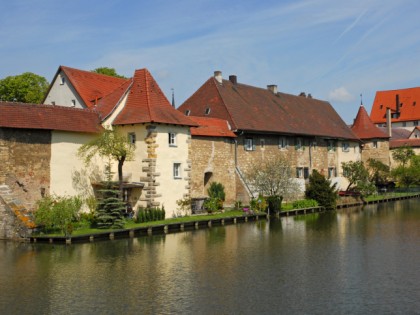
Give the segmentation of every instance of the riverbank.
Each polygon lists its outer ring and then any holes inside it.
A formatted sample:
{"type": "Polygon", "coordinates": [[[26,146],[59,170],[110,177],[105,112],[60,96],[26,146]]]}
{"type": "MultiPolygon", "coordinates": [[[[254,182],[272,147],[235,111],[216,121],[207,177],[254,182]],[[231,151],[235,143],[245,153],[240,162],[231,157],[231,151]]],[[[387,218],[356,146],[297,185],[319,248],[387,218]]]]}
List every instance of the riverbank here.
{"type": "MultiPolygon", "coordinates": [[[[193,230],[215,226],[222,226],[226,224],[234,224],[265,219],[270,215],[266,213],[259,213],[249,214],[245,214],[213,218],[210,216],[202,216],[190,217],[191,221],[157,224],[150,223],[150,225],[115,230],[111,230],[70,236],[72,237],[58,236],[32,236],[25,240],[34,243],[66,244],[91,242],[105,240],[112,240],[120,238],[131,238],[159,234],[164,234],[180,232],[187,230],[193,230]]],[[[354,198],[353,202],[339,203],[336,209],[340,209],[371,204],[387,202],[415,198],[420,198],[420,193],[394,196],[389,195],[370,200],[363,200],[354,198]]],[[[303,215],[311,213],[319,213],[325,211],[322,207],[312,207],[314,208],[294,209],[280,212],[274,215],[281,217],[303,215]]]]}

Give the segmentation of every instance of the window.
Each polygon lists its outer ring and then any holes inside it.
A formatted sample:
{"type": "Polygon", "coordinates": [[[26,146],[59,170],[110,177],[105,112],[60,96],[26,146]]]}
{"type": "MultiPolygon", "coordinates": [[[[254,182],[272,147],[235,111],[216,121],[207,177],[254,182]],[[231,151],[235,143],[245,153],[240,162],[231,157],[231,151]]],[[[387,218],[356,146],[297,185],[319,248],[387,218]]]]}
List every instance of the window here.
{"type": "Polygon", "coordinates": [[[349,143],[347,142],[343,142],[342,145],[342,151],[345,152],[349,152],[349,143]]]}
{"type": "Polygon", "coordinates": [[[295,146],[296,150],[301,150],[302,148],[302,138],[296,138],[296,142],[295,146]]]}
{"type": "Polygon", "coordinates": [[[406,122],[404,122],[402,123],[403,127],[406,127],[406,122]]]}
{"type": "Polygon", "coordinates": [[[288,145],[288,141],[287,137],[280,137],[279,140],[279,149],[286,149],[288,145]]]}
{"type": "Polygon", "coordinates": [[[245,138],[244,141],[244,149],[247,151],[251,151],[255,150],[254,141],[253,143],[253,138],[245,138]]]}
{"type": "Polygon", "coordinates": [[[310,168],[306,167],[304,169],[304,179],[308,179],[309,177],[309,169],[310,168]]]}
{"type": "Polygon", "coordinates": [[[60,85],[64,85],[65,83],[65,77],[64,76],[60,76],[60,85]]]}
{"type": "Polygon", "coordinates": [[[418,126],[418,121],[414,121],[413,124],[413,126],[418,126]]]}
{"type": "Polygon", "coordinates": [[[181,177],[181,163],[174,163],[173,166],[173,173],[174,179],[180,179],[181,177]]]}
{"type": "Polygon", "coordinates": [[[302,178],[303,176],[303,168],[301,167],[297,167],[296,170],[296,178],[302,178]]]}
{"type": "Polygon", "coordinates": [[[313,150],[316,150],[317,146],[317,142],[315,141],[314,140],[311,144],[313,150]]]}
{"type": "Polygon", "coordinates": [[[335,145],[333,140],[328,140],[327,143],[327,147],[328,151],[335,151],[335,145]]]}
{"type": "Polygon", "coordinates": [[[185,113],[186,116],[189,116],[191,112],[190,110],[186,110],[185,113]]]}
{"type": "Polygon", "coordinates": [[[130,144],[135,144],[136,142],[136,137],[135,133],[128,133],[128,139],[130,144]]]}
{"type": "Polygon", "coordinates": [[[56,105],[56,103],[57,102],[53,101],[52,100],[51,105],[56,105]]]}
{"type": "Polygon", "coordinates": [[[205,114],[205,115],[209,115],[211,111],[212,110],[208,107],[207,109],[206,107],[205,114]]]}
{"type": "Polygon", "coordinates": [[[265,147],[265,139],[260,139],[260,143],[261,149],[264,149],[265,147]]]}
{"type": "Polygon", "coordinates": [[[373,145],[372,143],[373,148],[378,148],[378,142],[377,141],[373,141],[373,145]]]}
{"type": "Polygon", "coordinates": [[[169,146],[174,147],[176,147],[177,146],[176,141],[176,134],[171,132],[169,133],[168,134],[168,140],[169,146]]]}
{"type": "Polygon", "coordinates": [[[328,170],[328,178],[336,177],[336,169],[333,167],[329,167],[328,170]]]}
{"type": "Polygon", "coordinates": [[[76,101],[77,100],[73,99],[71,101],[73,107],[77,106],[76,105],[76,101]]]}

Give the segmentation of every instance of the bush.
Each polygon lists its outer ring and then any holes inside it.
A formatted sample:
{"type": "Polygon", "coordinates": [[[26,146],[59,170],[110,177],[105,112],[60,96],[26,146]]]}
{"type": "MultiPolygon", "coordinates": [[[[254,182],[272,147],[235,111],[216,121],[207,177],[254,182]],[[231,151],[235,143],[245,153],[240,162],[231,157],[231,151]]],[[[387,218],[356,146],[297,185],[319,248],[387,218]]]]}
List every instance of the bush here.
{"type": "Polygon", "coordinates": [[[268,203],[269,210],[276,213],[281,211],[281,205],[283,197],[278,195],[272,195],[274,196],[269,196],[266,198],[268,203]]]}
{"type": "Polygon", "coordinates": [[[220,202],[222,201],[218,198],[212,197],[214,198],[209,198],[204,201],[204,207],[207,211],[208,213],[212,213],[217,211],[220,207],[220,202]]]}
{"type": "Polygon", "coordinates": [[[44,230],[48,230],[48,229],[61,231],[65,236],[69,236],[72,234],[74,227],[74,223],[78,221],[78,214],[82,204],[80,197],[70,197],[48,196],[37,202],[37,210],[35,213],[35,221],[37,225],[43,226],[44,230]]]}
{"type": "Polygon", "coordinates": [[[313,199],[317,201],[319,205],[327,209],[336,209],[336,201],[338,197],[336,188],[336,184],[332,185],[331,186],[331,182],[318,172],[318,171],[314,170],[313,171],[309,178],[309,184],[307,187],[305,194],[307,199],[313,199]]]}
{"type": "Polygon", "coordinates": [[[210,198],[216,198],[222,201],[222,202],[225,201],[225,194],[224,187],[221,183],[213,182],[212,182],[210,186],[207,190],[207,192],[210,198]]]}
{"type": "Polygon", "coordinates": [[[304,199],[302,200],[298,200],[293,202],[293,207],[294,209],[298,209],[309,208],[318,207],[318,203],[316,200],[312,199],[304,199]]]}
{"type": "Polygon", "coordinates": [[[137,214],[137,216],[135,222],[138,223],[142,223],[147,222],[164,220],[165,218],[165,211],[164,207],[160,208],[140,208],[137,214]]]}

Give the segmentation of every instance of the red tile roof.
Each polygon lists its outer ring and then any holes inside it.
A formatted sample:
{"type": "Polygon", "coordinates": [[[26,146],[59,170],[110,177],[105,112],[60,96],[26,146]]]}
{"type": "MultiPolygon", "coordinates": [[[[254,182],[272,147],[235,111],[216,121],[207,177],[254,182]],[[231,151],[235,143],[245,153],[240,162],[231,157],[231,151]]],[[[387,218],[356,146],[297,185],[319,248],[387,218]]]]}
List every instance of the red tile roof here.
{"type": "Polygon", "coordinates": [[[189,109],[192,116],[202,116],[215,117],[229,121],[233,130],[245,130],[255,132],[282,133],[308,135],[313,135],[356,140],[357,138],[328,102],[305,97],[281,93],[275,94],[269,90],[232,82],[224,79],[221,84],[213,77],[208,80],[188,99],[178,109],[183,112],[189,109]],[[208,107],[210,112],[207,116],[205,112],[208,107]]]}
{"type": "Polygon", "coordinates": [[[41,105],[22,103],[18,103],[0,102],[0,127],[28,129],[35,129],[54,130],[78,132],[95,133],[101,132],[103,129],[100,123],[99,117],[97,113],[91,110],[85,109],[78,109],[60,106],[46,105],[41,105]]]}
{"type": "Polygon", "coordinates": [[[113,111],[117,106],[128,91],[132,83],[132,79],[129,79],[122,85],[109,94],[105,96],[97,102],[99,103],[93,107],[96,110],[100,113],[102,119],[104,119],[112,113],[113,111]]]}
{"type": "Polygon", "coordinates": [[[403,105],[400,108],[400,116],[397,118],[393,118],[392,122],[420,120],[420,87],[416,87],[412,88],[402,89],[396,90],[380,91],[376,92],[375,99],[371,111],[370,117],[373,122],[377,124],[386,122],[386,109],[390,108],[394,114],[397,108],[396,103],[396,95],[400,96],[399,97],[399,103],[403,105]]]}
{"type": "Polygon", "coordinates": [[[365,109],[363,105],[361,105],[358,112],[354,123],[351,128],[354,133],[361,139],[388,138],[389,137],[386,132],[377,127],[370,119],[368,114],[365,109]]]}
{"type": "Polygon", "coordinates": [[[133,79],[133,83],[130,88],[127,101],[123,109],[116,118],[113,123],[115,125],[134,124],[143,123],[161,123],[190,126],[196,126],[196,124],[174,108],[173,108],[150,73],[147,69],[143,69],[139,70],[136,70],[133,79]]]}
{"type": "Polygon", "coordinates": [[[121,86],[127,83],[130,79],[119,78],[111,76],[96,73],[88,71],[80,70],[64,66],[60,66],[54,79],[55,80],[60,71],[64,72],[70,82],[79,94],[82,99],[87,107],[92,107],[99,100],[109,94],[113,92],[121,86]]]}
{"type": "Polygon", "coordinates": [[[197,123],[198,127],[191,127],[191,135],[194,136],[220,137],[236,137],[235,133],[233,133],[230,129],[228,121],[216,118],[202,117],[189,116],[190,119],[197,123]]]}
{"type": "Polygon", "coordinates": [[[405,139],[391,140],[390,143],[390,148],[392,149],[401,147],[405,146],[412,147],[420,147],[420,139],[415,139],[405,139]]]}

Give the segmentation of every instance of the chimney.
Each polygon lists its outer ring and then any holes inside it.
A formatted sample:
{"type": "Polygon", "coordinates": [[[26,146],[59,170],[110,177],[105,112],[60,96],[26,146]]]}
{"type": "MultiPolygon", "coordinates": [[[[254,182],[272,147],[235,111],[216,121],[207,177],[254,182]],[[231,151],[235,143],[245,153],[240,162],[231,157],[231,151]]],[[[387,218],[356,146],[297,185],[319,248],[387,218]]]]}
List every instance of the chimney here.
{"type": "Polygon", "coordinates": [[[299,96],[306,97],[306,93],[305,92],[301,92],[299,95],[299,96]]]}
{"type": "Polygon", "coordinates": [[[309,93],[308,92],[307,98],[308,98],[312,99],[312,95],[309,93]]]}
{"type": "Polygon", "coordinates": [[[396,111],[397,117],[395,118],[399,118],[400,114],[400,105],[399,98],[399,94],[396,94],[396,111]]]}
{"type": "Polygon", "coordinates": [[[267,89],[273,93],[273,94],[277,95],[278,91],[278,89],[277,85],[267,85],[267,89]]]}
{"type": "Polygon", "coordinates": [[[220,71],[214,71],[214,77],[221,85],[222,83],[223,78],[222,76],[222,72],[220,71]]]}
{"type": "Polygon", "coordinates": [[[229,78],[229,80],[232,84],[236,85],[237,83],[237,76],[235,75],[230,75],[229,78]]]}
{"type": "Polygon", "coordinates": [[[386,116],[387,132],[389,137],[391,138],[392,136],[392,131],[391,114],[391,109],[388,107],[387,106],[386,112],[386,116]]]}

